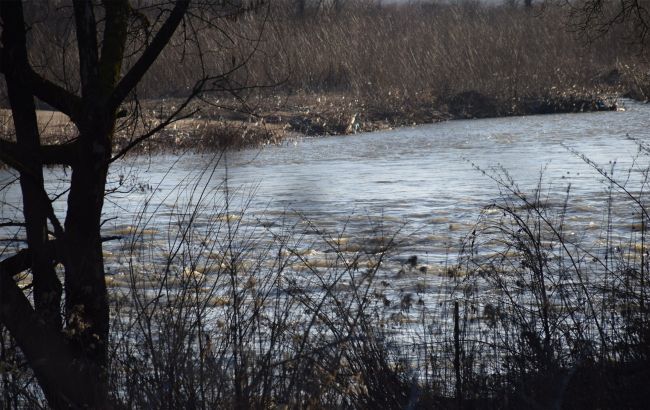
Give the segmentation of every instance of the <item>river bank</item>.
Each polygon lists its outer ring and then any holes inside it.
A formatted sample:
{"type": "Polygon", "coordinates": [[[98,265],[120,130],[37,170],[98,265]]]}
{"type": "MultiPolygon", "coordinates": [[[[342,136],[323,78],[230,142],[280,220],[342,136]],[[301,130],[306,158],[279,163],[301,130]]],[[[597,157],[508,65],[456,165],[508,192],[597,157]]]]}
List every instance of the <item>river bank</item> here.
{"type": "MultiPolygon", "coordinates": [[[[197,105],[192,108],[198,112],[193,117],[178,121],[151,137],[138,151],[159,151],[223,149],[238,149],[271,144],[280,144],[286,141],[305,136],[323,136],[348,135],[451,120],[464,119],[617,110],[619,98],[613,94],[565,93],[537,98],[515,99],[504,101],[473,91],[468,91],[445,98],[430,96],[405,97],[390,95],[380,103],[374,98],[361,98],[339,93],[299,94],[258,98],[238,110],[197,105]]],[[[175,108],[175,100],[149,102],[149,117],[153,124],[162,119],[161,112],[169,112],[175,108]]],[[[128,135],[117,132],[116,149],[125,146],[133,139],[128,135]]],[[[234,106],[234,101],[228,101],[224,106],[234,106]]]]}
{"type": "MultiPolygon", "coordinates": [[[[309,10],[298,16],[289,4],[279,3],[269,10],[269,18],[253,15],[231,28],[246,38],[264,38],[259,44],[245,41],[235,44],[227,56],[217,53],[204,56],[206,66],[220,68],[224,61],[247,61],[246,65],[231,75],[237,98],[222,90],[195,103],[184,112],[194,113],[147,138],[134,152],[233,149],[279,143],[303,136],[343,135],[459,119],[592,111],[616,109],[617,96],[645,101],[650,93],[650,73],[646,54],[623,40],[626,32],[612,31],[587,44],[580,31],[575,31],[566,9],[557,6],[529,9],[518,7],[488,7],[479,3],[459,5],[434,5],[418,4],[383,6],[349,1],[344,10],[309,10]]],[[[141,100],[126,107],[115,132],[115,153],[155,128],[176,109],[200,76],[192,59],[183,59],[179,49],[169,48],[141,82],[138,95],[141,100]]],[[[44,111],[39,114],[45,143],[58,143],[75,138],[76,130],[65,116],[44,111]]],[[[4,134],[10,136],[13,128],[4,113],[4,134]]],[[[46,48],[50,37],[43,35],[34,47],[46,48]]],[[[219,43],[219,37],[206,39],[206,44],[219,43]]]]}
{"type": "MultiPolygon", "coordinates": [[[[646,53],[621,38],[627,38],[622,28],[601,35],[597,42],[585,43],[584,33],[578,30],[564,7],[547,5],[537,8],[490,6],[481,3],[384,5],[348,1],[343,9],[309,9],[297,14],[292,5],[279,2],[269,9],[269,15],[252,15],[228,28],[248,39],[261,38],[260,42],[240,41],[223,53],[203,55],[204,65],[220,70],[224,61],[248,61],[232,74],[235,97],[218,87],[185,110],[188,116],[153,134],[134,152],[233,149],[279,143],[304,136],[343,135],[459,119],[607,110],[616,109],[617,96],[645,101],[650,93],[650,75],[646,53]]],[[[156,128],[179,106],[201,74],[192,59],[183,58],[182,49],[172,47],[163,53],[139,86],[138,101],[125,106],[114,137],[115,153],[156,128]]],[[[76,129],[65,116],[44,111],[39,114],[44,143],[58,143],[76,138],[76,129]]],[[[51,37],[42,32],[32,47],[46,50],[51,37]]],[[[5,111],[3,132],[9,137],[13,134],[10,118],[5,111]]],[[[206,46],[220,43],[220,37],[206,38],[206,46]]],[[[38,63],[50,67],[52,62],[44,60],[38,63]]]]}
{"type": "MultiPolygon", "coordinates": [[[[537,98],[524,98],[505,101],[473,91],[467,91],[445,98],[421,95],[414,98],[388,94],[385,99],[356,97],[339,93],[299,94],[258,97],[243,104],[233,99],[221,102],[220,107],[199,102],[191,105],[185,112],[195,112],[191,116],[171,123],[132,149],[136,153],[150,153],[239,149],[282,143],[306,136],[324,136],[347,135],[460,119],[466,119],[617,110],[619,95],[612,93],[586,93],[568,92],[537,98]]],[[[138,113],[127,113],[124,120],[139,123],[137,132],[126,132],[125,128],[118,126],[115,133],[114,151],[118,152],[128,146],[137,138],[158,126],[182,101],[177,99],[143,101],[138,113]]],[[[53,111],[39,110],[38,116],[44,144],[58,144],[76,139],[76,128],[66,115],[53,111]]],[[[6,135],[11,127],[11,113],[4,109],[0,114],[0,121],[6,135]]]]}

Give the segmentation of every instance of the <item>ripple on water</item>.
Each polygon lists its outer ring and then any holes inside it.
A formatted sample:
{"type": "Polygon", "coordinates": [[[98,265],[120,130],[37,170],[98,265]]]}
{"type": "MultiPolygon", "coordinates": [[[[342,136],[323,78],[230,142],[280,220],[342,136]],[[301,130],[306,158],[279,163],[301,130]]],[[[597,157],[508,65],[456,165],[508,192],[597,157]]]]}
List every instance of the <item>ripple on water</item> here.
{"type": "MultiPolygon", "coordinates": [[[[639,149],[624,133],[642,141],[650,139],[647,123],[650,106],[636,105],[626,112],[451,122],[375,134],[365,134],[352,141],[348,138],[304,140],[297,147],[241,151],[228,166],[230,205],[228,212],[214,212],[214,207],[197,208],[198,229],[207,233],[212,225],[224,227],[226,221],[236,223],[249,237],[235,239],[236,247],[256,246],[270,250],[278,236],[288,241],[277,259],[290,259],[292,269],[308,279],[313,269],[327,270],[336,265],[348,270],[356,255],[364,256],[388,243],[399,230],[393,256],[404,259],[417,254],[419,265],[397,278],[404,260],[391,259],[376,275],[388,283],[386,296],[397,300],[390,309],[399,309],[399,286],[406,292],[442,293],[457,253],[458,239],[471,232],[482,208],[508,193],[461,158],[465,157],[487,171],[500,163],[520,186],[523,193],[532,193],[538,182],[540,170],[546,167],[548,179],[542,178],[543,198],[549,199],[540,210],[555,218],[562,207],[567,183],[572,182],[566,217],[566,239],[601,248],[619,246],[621,257],[636,261],[647,250],[629,243],[640,235],[639,215],[628,195],[646,196],[634,183],[645,177],[645,173],[633,169],[627,193],[609,191],[610,183],[560,144],[571,147],[609,169],[609,160],[618,160],[615,175],[625,175],[639,149]],[[258,218],[244,218],[235,204],[244,204],[249,198],[258,218]],[[600,237],[608,229],[607,216],[610,198],[613,223],[608,241],[600,237]],[[257,187],[251,198],[249,187],[257,187]]],[[[182,191],[190,163],[195,167],[204,162],[200,157],[189,157],[169,173],[169,157],[134,165],[134,174],[152,186],[159,186],[163,191],[150,194],[115,196],[105,203],[103,219],[118,217],[112,230],[107,225],[105,234],[124,236],[122,240],[104,244],[107,267],[118,275],[107,275],[107,284],[114,288],[129,287],[131,276],[119,274],[133,271],[137,287],[157,286],[159,278],[146,274],[161,268],[140,262],[129,266],[128,254],[164,264],[178,229],[176,221],[189,221],[187,195],[182,191]],[[133,207],[148,198],[150,205],[141,216],[148,224],[143,230],[134,221],[141,210],[133,207]]],[[[228,256],[222,248],[227,234],[209,233],[208,251],[195,251],[204,259],[199,269],[192,269],[187,275],[182,267],[175,267],[175,279],[212,277],[212,269],[228,269],[228,256]]],[[[478,246],[484,258],[519,257],[515,254],[504,254],[504,243],[496,238],[504,227],[496,225],[479,233],[478,246]]],[[[7,204],[21,203],[18,186],[2,193],[7,204]]],[[[274,263],[256,264],[252,260],[235,268],[248,272],[263,267],[270,270],[274,263]]],[[[209,200],[221,204],[222,181],[210,181],[208,188],[218,194],[209,200]]],[[[485,218],[496,222],[503,212],[494,208],[482,210],[485,218]]],[[[48,174],[54,182],[67,176],[57,169],[48,174]]],[[[225,306],[228,300],[214,299],[213,306],[225,306]]],[[[358,269],[371,269],[363,258],[358,269]]],[[[0,170],[0,181],[11,176],[0,170]]],[[[464,276],[463,270],[455,270],[452,276],[464,276]]],[[[57,202],[54,209],[64,209],[64,203],[57,202]]],[[[515,211],[525,214],[529,209],[521,207],[515,211]]],[[[638,164],[647,159],[637,157],[638,164]]]]}

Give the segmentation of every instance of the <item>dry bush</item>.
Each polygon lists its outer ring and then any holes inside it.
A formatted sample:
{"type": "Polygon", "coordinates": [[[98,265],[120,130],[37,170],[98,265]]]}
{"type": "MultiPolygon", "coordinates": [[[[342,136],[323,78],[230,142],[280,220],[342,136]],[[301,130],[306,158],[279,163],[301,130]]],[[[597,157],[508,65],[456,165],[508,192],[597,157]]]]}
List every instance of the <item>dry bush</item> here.
{"type": "MultiPolygon", "coordinates": [[[[204,15],[191,18],[187,22],[197,34],[197,41],[189,45],[178,37],[163,53],[138,88],[138,97],[155,99],[180,97],[187,94],[204,71],[231,73],[227,85],[214,80],[213,88],[231,90],[206,101],[211,105],[232,107],[243,101],[249,102],[252,110],[259,104],[267,111],[276,104],[269,104],[268,94],[335,93],[362,98],[355,110],[383,113],[413,111],[424,105],[428,111],[444,109],[458,93],[472,91],[496,100],[498,115],[526,112],[530,99],[561,98],[627,92],[640,98],[647,94],[648,53],[625,41],[627,26],[616,26],[590,42],[575,27],[567,9],[551,3],[533,9],[465,3],[457,5],[419,3],[396,5],[359,1],[341,2],[339,7],[325,5],[305,15],[297,15],[294,2],[278,1],[234,21],[223,20],[223,31],[202,30],[202,24],[217,16],[204,15]],[[267,96],[260,101],[251,98],[253,94],[267,96]],[[231,102],[226,98],[234,92],[237,98],[231,102]]],[[[56,15],[39,26],[31,49],[33,64],[47,76],[65,84],[77,84],[64,68],[75,59],[74,36],[65,17],[56,15]]]]}
{"type": "Polygon", "coordinates": [[[502,188],[502,199],[485,209],[472,233],[468,236],[463,252],[466,268],[470,273],[463,287],[465,302],[480,320],[467,324],[465,352],[473,348],[472,365],[464,374],[465,399],[472,394],[506,401],[513,408],[524,406],[587,408],[598,406],[606,408],[642,408],[648,397],[642,386],[650,380],[648,369],[650,339],[648,313],[647,203],[643,193],[647,185],[648,169],[641,168],[622,173],[622,181],[613,177],[613,169],[604,169],[585,158],[608,183],[609,199],[603,205],[604,215],[609,215],[600,236],[605,242],[596,246],[578,239],[589,235],[578,231],[579,227],[567,227],[570,200],[569,191],[563,200],[545,192],[542,183],[530,196],[523,193],[509,174],[502,169],[488,173],[502,188]],[[621,235],[621,226],[625,221],[613,219],[612,207],[630,210],[638,227],[626,238],[621,235]],[[640,186],[627,186],[625,179],[629,172],[640,172],[640,186]]]}
{"type": "Polygon", "coordinates": [[[187,201],[172,211],[168,226],[149,226],[149,216],[156,213],[157,209],[145,209],[125,232],[121,246],[130,252],[108,280],[113,301],[111,373],[112,391],[116,401],[129,408],[200,408],[225,407],[234,408],[305,407],[362,407],[376,404],[386,408],[398,408],[408,403],[413,384],[405,368],[394,366],[401,354],[388,346],[376,322],[378,301],[371,297],[375,275],[394,246],[392,237],[377,232],[378,237],[356,238],[366,246],[352,248],[305,219],[286,217],[255,226],[246,223],[246,201],[239,207],[230,201],[227,184],[210,182],[212,170],[206,170],[193,185],[178,190],[187,201]],[[326,250],[324,261],[308,259],[313,247],[326,250]],[[317,243],[305,242],[304,229],[318,233],[317,243]],[[261,242],[258,230],[264,230],[274,238],[271,242],[261,242]],[[167,233],[164,241],[155,238],[158,228],[167,233]]]}

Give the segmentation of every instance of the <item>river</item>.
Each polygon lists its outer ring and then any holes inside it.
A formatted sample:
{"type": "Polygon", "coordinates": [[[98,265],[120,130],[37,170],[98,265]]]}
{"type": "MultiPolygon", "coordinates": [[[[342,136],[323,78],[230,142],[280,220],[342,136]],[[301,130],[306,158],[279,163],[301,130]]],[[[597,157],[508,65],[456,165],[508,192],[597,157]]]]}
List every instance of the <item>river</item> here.
{"type": "MultiPolygon", "coordinates": [[[[220,190],[219,200],[223,201],[223,182],[226,177],[229,189],[231,212],[239,213],[246,206],[247,222],[254,224],[262,220],[268,225],[284,223],[291,219],[308,220],[331,235],[357,236],[371,233],[381,220],[386,231],[402,228],[409,238],[401,254],[417,255],[428,264],[445,262],[458,239],[468,233],[483,208],[499,199],[503,190],[479,170],[495,174],[494,167],[501,167],[510,174],[522,192],[533,192],[542,177],[543,194],[551,202],[562,202],[570,185],[569,208],[574,219],[592,225],[601,223],[605,212],[608,185],[598,173],[575,153],[582,154],[609,171],[615,160],[614,176],[626,180],[629,168],[635,168],[627,185],[635,190],[647,164],[639,153],[639,143],[650,142],[650,106],[624,101],[625,111],[519,117],[447,122],[388,131],[337,137],[307,138],[282,145],[227,153],[213,170],[214,155],[186,155],[180,158],[162,156],[132,159],[113,169],[113,183],[121,175],[133,185],[146,185],[144,190],[135,190],[124,195],[110,194],[106,209],[106,218],[118,217],[106,227],[128,225],[144,202],[164,204],[159,211],[178,208],[179,187],[192,184],[207,171],[215,171],[206,187],[220,190]]],[[[165,223],[169,213],[158,212],[156,224],[165,223]]],[[[204,202],[214,199],[213,192],[204,202]]]]}
{"type": "MultiPolygon", "coordinates": [[[[105,244],[108,274],[123,275],[130,265],[123,250],[133,248],[136,235],[141,243],[155,244],[157,250],[147,254],[162,260],[176,242],[175,233],[190,222],[202,232],[194,235],[202,244],[213,243],[206,252],[218,254],[223,246],[225,229],[240,246],[271,249],[281,237],[285,248],[312,272],[330,267],[334,255],[345,256],[362,253],[366,264],[390,241],[395,240],[378,273],[389,297],[397,298],[410,289],[440,299],[448,290],[443,277],[448,266],[455,264],[462,239],[471,231],[483,208],[513,194],[488,176],[513,179],[515,192],[533,192],[541,181],[541,201],[562,208],[570,186],[566,210],[567,231],[595,244],[602,238],[608,214],[609,183],[577,154],[581,154],[611,172],[637,194],[642,186],[648,159],[638,146],[650,142],[650,106],[625,100],[621,111],[455,121],[356,135],[297,139],[284,144],[221,154],[187,154],[179,156],[142,156],[128,158],[112,167],[105,209],[104,234],[123,237],[105,244]]],[[[20,198],[14,172],[1,170],[1,220],[17,219],[20,198]]],[[[63,217],[67,170],[53,167],[45,173],[50,197],[62,193],[54,209],[63,217]]],[[[620,222],[614,229],[623,241],[635,228],[635,216],[628,206],[614,206],[612,220],[620,222]]],[[[11,247],[9,239],[22,235],[20,229],[4,227],[0,233],[7,255],[11,247]]]]}

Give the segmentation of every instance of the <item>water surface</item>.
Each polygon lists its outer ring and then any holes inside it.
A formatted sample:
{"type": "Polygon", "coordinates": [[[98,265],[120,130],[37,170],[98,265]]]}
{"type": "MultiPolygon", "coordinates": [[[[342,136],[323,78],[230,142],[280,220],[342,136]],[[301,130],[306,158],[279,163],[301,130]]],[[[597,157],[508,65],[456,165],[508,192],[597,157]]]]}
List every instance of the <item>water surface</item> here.
{"type": "MultiPolygon", "coordinates": [[[[276,146],[218,154],[140,157],[127,159],[112,167],[103,228],[106,235],[123,235],[123,240],[106,243],[108,268],[112,274],[125,269],[127,260],[118,258],[136,229],[148,228],[149,242],[160,243],[160,257],[174,242],[174,234],[194,210],[193,223],[206,227],[206,237],[217,223],[235,224],[248,242],[262,248],[284,234],[293,235],[295,249],[309,250],[313,266],[327,266],[325,259],[331,258],[332,242],[324,245],[319,238],[337,238],[336,245],[345,243],[349,252],[370,251],[368,244],[380,244],[396,235],[398,245],[388,257],[383,275],[388,278],[401,268],[410,256],[418,256],[418,266],[426,266],[426,272],[417,271],[407,280],[413,282],[442,269],[455,260],[461,239],[470,232],[483,208],[512,194],[488,176],[514,180],[516,192],[533,192],[541,181],[543,201],[562,207],[569,187],[567,224],[578,236],[591,231],[587,240],[596,244],[602,237],[602,228],[608,216],[607,202],[611,185],[576,153],[580,153],[627,183],[627,187],[638,195],[648,158],[639,154],[639,144],[650,143],[650,106],[624,101],[625,111],[455,121],[373,133],[334,137],[306,138],[276,146]]],[[[16,183],[5,186],[16,177],[10,170],[0,171],[2,206],[0,216],[4,221],[19,216],[20,194],[16,183]]],[[[62,218],[68,169],[54,168],[47,171],[49,195],[63,194],[54,204],[62,218]]],[[[617,231],[623,238],[635,229],[636,217],[628,206],[609,209],[620,224],[617,231]]],[[[17,228],[2,228],[3,246],[8,246],[10,239],[23,233],[17,228]]]]}

